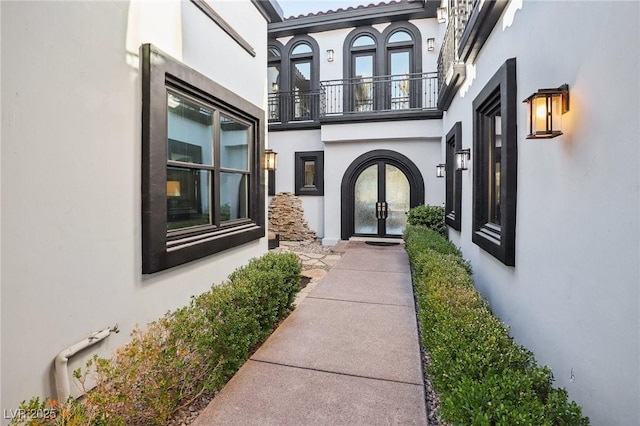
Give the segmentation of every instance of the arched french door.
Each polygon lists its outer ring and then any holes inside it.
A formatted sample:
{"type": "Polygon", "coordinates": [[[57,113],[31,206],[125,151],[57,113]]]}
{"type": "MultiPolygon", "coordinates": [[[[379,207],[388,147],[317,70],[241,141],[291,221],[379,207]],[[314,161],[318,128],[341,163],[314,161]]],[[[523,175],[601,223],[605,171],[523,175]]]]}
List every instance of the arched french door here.
{"type": "Polygon", "coordinates": [[[347,239],[353,236],[396,237],[401,235],[406,224],[406,213],[410,208],[424,203],[424,182],[420,172],[412,161],[402,154],[389,150],[375,150],[362,155],[355,160],[346,171],[342,183],[342,210],[341,239],[347,239]]]}

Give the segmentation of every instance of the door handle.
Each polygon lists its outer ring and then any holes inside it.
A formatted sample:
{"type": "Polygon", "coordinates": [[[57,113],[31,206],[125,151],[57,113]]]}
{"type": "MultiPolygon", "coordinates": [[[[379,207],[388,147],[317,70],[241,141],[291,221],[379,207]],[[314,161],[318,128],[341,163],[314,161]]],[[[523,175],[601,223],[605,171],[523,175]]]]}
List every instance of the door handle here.
{"type": "Polygon", "coordinates": [[[376,219],[382,219],[382,206],[381,202],[376,202],[376,219]]]}
{"type": "Polygon", "coordinates": [[[385,202],[381,202],[381,219],[387,219],[388,215],[388,211],[387,207],[388,205],[386,201],[385,202]]]}

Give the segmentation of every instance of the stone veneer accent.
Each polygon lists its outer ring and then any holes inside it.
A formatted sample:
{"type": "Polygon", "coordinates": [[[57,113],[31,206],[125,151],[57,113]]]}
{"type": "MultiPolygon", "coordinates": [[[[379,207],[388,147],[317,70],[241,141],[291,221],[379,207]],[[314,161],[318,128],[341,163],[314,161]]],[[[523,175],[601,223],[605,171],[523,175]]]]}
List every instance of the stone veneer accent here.
{"type": "Polygon", "coordinates": [[[307,223],[304,219],[304,210],[300,198],[290,192],[282,192],[275,195],[272,200],[268,209],[269,231],[280,234],[280,240],[289,241],[303,241],[316,238],[316,232],[310,229],[307,223]]]}

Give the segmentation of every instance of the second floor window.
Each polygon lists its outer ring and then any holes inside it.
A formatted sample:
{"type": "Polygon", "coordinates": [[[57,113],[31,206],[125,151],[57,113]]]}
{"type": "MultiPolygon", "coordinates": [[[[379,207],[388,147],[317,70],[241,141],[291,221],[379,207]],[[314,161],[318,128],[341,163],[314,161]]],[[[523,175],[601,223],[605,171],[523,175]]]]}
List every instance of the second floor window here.
{"type": "Polygon", "coordinates": [[[313,77],[312,75],[313,51],[310,45],[305,42],[300,42],[294,46],[290,53],[291,69],[290,75],[291,79],[290,83],[293,105],[293,120],[310,120],[313,118],[312,109],[313,104],[311,94],[313,77]]]}
{"type": "Polygon", "coordinates": [[[373,78],[376,73],[377,44],[374,38],[369,34],[365,33],[356,37],[351,45],[350,51],[351,57],[351,63],[350,76],[352,79],[353,92],[350,101],[350,107],[354,112],[370,111],[374,111],[374,89],[373,78]]]}

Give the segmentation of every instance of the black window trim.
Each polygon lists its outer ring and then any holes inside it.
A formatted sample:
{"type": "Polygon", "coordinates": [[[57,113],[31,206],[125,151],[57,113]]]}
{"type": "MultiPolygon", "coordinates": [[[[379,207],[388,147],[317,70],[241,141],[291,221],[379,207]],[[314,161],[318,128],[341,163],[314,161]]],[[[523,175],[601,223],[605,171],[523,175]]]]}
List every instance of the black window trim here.
{"type": "Polygon", "coordinates": [[[462,184],[462,170],[457,170],[455,160],[455,152],[462,148],[462,122],[456,122],[446,136],[446,157],[445,184],[446,188],[445,209],[445,223],[452,228],[461,232],[462,184]]]}
{"type": "Polygon", "coordinates": [[[473,176],[473,242],[508,266],[515,266],[516,209],[517,181],[517,99],[516,58],[510,58],[503,64],[473,101],[473,153],[474,157],[473,176]],[[483,122],[490,112],[496,108],[498,101],[500,106],[502,133],[500,185],[501,189],[501,226],[488,222],[488,172],[488,152],[486,139],[483,135],[483,122]]]}
{"type": "Polygon", "coordinates": [[[324,196],[324,151],[305,151],[303,152],[295,152],[295,195],[300,196],[308,195],[311,196],[324,196]],[[315,161],[314,175],[315,187],[311,188],[304,186],[304,163],[307,161],[315,161]]]}
{"type": "MultiPolygon", "coordinates": [[[[265,126],[264,121],[265,114],[263,110],[222,86],[149,44],[143,44],[141,48],[142,94],[142,274],[149,274],[177,266],[264,237],[265,233],[265,185],[264,170],[260,160],[264,153],[265,126]],[[167,174],[167,93],[168,87],[187,94],[223,113],[253,124],[253,144],[249,157],[250,162],[248,219],[225,222],[218,227],[212,225],[167,232],[166,178],[167,174]]],[[[217,200],[212,199],[212,205],[217,206],[217,200]]]]}

